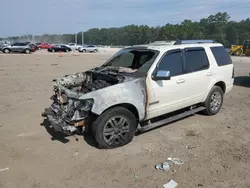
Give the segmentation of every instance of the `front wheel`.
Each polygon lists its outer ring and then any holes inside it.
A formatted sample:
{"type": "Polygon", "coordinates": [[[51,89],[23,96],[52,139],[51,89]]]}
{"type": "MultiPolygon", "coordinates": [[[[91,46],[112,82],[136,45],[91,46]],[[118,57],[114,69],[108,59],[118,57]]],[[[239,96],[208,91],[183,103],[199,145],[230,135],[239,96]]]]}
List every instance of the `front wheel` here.
{"type": "Polygon", "coordinates": [[[203,112],[205,114],[211,116],[216,114],[220,111],[221,107],[222,107],[224,94],[221,88],[217,86],[213,86],[207,97],[207,98],[204,104],[206,108],[203,112]]]}
{"type": "Polygon", "coordinates": [[[108,149],[115,148],[126,145],[132,141],[137,128],[137,124],[138,124],[136,119],[132,112],[125,108],[121,107],[115,107],[106,111],[98,117],[92,126],[93,134],[97,143],[99,147],[100,148],[104,148],[108,149]]]}
{"type": "Polygon", "coordinates": [[[3,50],[4,53],[10,53],[10,50],[6,48],[6,49],[3,50]]]}

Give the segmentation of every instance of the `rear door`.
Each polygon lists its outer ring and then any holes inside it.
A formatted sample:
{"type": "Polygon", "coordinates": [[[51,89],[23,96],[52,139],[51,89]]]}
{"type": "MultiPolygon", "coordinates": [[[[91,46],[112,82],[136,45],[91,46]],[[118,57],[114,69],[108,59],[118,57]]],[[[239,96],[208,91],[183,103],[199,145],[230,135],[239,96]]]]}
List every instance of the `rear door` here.
{"type": "Polygon", "coordinates": [[[209,61],[205,48],[201,47],[194,47],[190,48],[185,48],[184,51],[184,64],[185,74],[183,78],[184,78],[187,87],[186,94],[186,98],[185,98],[187,106],[202,102],[205,96],[210,85],[213,81],[213,74],[215,74],[216,73],[211,70],[213,70],[209,63],[209,61]]]}
{"type": "Polygon", "coordinates": [[[86,51],[91,52],[94,50],[93,45],[88,45],[86,49],[86,51]]]}

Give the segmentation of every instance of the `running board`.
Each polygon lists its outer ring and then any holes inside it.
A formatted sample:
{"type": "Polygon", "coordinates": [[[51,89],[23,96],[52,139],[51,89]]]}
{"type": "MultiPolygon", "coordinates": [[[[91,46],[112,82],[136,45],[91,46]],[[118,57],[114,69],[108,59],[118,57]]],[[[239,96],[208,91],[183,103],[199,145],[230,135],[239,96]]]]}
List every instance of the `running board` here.
{"type": "Polygon", "coordinates": [[[205,107],[199,107],[192,109],[184,112],[167,118],[159,121],[157,121],[153,123],[151,123],[142,127],[138,129],[139,134],[140,133],[156,128],[172,122],[183,118],[194,114],[205,109],[205,107]]]}

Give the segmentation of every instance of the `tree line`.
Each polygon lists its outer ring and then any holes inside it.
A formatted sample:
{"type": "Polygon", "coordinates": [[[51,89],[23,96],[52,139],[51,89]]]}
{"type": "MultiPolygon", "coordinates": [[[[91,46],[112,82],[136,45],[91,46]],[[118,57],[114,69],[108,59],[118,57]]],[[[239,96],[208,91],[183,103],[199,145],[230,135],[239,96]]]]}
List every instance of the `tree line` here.
{"type": "MultiPolygon", "coordinates": [[[[228,47],[233,44],[242,44],[244,40],[250,39],[250,18],[245,19],[240,21],[231,21],[228,13],[224,12],[220,12],[216,14],[211,15],[206,18],[202,18],[199,22],[194,22],[190,20],[185,20],[179,24],[167,24],[163,26],[156,27],[152,27],[145,25],[128,25],[123,27],[117,28],[114,27],[110,28],[94,28],[90,29],[84,33],[84,44],[107,45],[115,45],[113,46],[122,45],[128,45],[143,44],[152,42],[157,41],[167,40],[204,39],[212,39],[224,44],[227,48],[228,47]]],[[[68,43],[75,42],[75,34],[65,34],[61,35],[53,34],[46,34],[44,35],[34,36],[30,35],[10,37],[5,39],[15,41],[27,40],[37,42],[62,43],[68,43]]],[[[82,39],[82,32],[77,33],[77,40],[81,45],[82,39]]]]}

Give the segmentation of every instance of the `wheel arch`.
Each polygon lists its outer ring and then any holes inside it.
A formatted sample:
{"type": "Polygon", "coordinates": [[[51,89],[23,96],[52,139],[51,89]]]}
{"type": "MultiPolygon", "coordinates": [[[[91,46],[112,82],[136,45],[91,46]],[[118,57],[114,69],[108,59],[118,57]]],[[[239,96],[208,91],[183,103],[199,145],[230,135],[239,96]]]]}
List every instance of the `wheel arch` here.
{"type": "Polygon", "coordinates": [[[207,97],[211,90],[213,86],[217,86],[221,88],[224,94],[225,94],[226,90],[226,83],[223,81],[215,81],[214,83],[210,85],[206,94],[202,102],[204,102],[207,98],[207,97]]]}
{"type": "Polygon", "coordinates": [[[96,115],[100,115],[107,111],[108,110],[112,108],[119,107],[123,107],[130,111],[132,113],[133,113],[139,123],[139,119],[140,119],[138,110],[133,104],[127,103],[118,103],[120,104],[113,105],[109,107],[99,114],[94,114],[96,115]]]}
{"type": "Polygon", "coordinates": [[[1,51],[5,52],[3,51],[7,49],[10,51],[11,51],[10,48],[6,47],[1,50],[1,51]]]}
{"type": "Polygon", "coordinates": [[[217,86],[221,88],[224,94],[225,94],[226,90],[226,86],[225,82],[221,81],[218,82],[213,85],[216,86],[217,86]]]}

